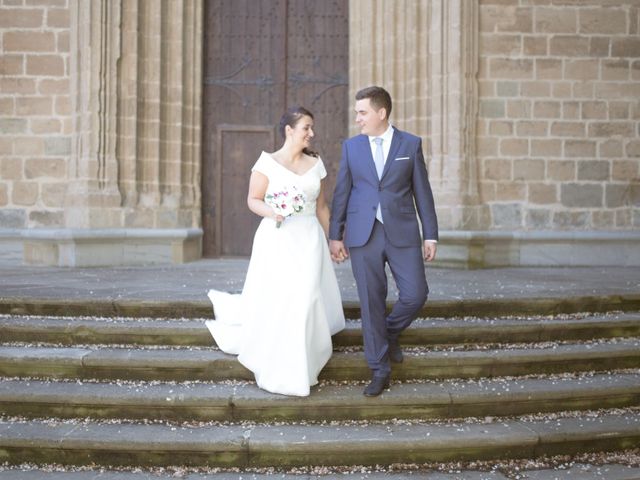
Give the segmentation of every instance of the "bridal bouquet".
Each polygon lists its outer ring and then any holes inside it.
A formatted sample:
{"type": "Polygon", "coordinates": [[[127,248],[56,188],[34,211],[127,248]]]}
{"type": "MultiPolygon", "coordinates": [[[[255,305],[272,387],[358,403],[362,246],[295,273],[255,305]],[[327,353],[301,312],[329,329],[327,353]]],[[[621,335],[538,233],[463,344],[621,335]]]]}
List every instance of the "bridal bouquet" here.
{"type": "MultiPolygon", "coordinates": [[[[305,194],[294,186],[290,186],[280,191],[267,193],[265,196],[265,202],[274,209],[277,214],[282,216],[287,217],[295,213],[299,213],[303,211],[306,198],[305,194]]],[[[280,228],[282,222],[278,221],[275,227],[280,228]]]]}

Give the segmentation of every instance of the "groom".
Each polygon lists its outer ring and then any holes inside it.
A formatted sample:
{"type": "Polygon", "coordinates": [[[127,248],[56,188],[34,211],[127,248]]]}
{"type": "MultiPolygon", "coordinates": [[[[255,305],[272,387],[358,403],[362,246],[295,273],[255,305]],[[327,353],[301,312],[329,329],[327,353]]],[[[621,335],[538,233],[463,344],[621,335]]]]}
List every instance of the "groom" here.
{"type": "Polygon", "coordinates": [[[433,197],[425,165],[420,138],[392,127],[389,122],[392,105],[390,94],[381,87],[373,86],[357,91],[355,104],[356,122],[362,133],[343,142],[341,159],[333,199],[329,233],[331,254],[334,261],[342,262],[350,255],[360,301],[365,356],[373,377],[364,391],[365,396],[376,396],[389,386],[391,369],[390,362],[401,363],[403,356],[398,339],[401,332],[411,324],[426,300],[428,292],[423,259],[430,261],[435,258],[438,229],[433,197]],[[387,290],[386,264],[388,264],[399,291],[399,297],[389,314],[385,315],[387,290]]]}

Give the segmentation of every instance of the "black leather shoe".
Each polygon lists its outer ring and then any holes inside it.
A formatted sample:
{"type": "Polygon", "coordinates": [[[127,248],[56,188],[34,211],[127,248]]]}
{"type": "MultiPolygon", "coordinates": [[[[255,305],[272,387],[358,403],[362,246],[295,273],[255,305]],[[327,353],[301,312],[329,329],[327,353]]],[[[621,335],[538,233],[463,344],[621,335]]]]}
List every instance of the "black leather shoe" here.
{"type": "Polygon", "coordinates": [[[390,340],[389,342],[388,353],[390,361],[394,363],[403,363],[403,353],[401,348],[397,339],[395,340],[390,340]]]}
{"type": "Polygon", "coordinates": [[[380,395],[384,389],[389,388],[390,382],[390,376],[389,375],[385,376],[373,376],[371,381],[364,390],[364,395],[370,397],[374,397],[380,395]]]}

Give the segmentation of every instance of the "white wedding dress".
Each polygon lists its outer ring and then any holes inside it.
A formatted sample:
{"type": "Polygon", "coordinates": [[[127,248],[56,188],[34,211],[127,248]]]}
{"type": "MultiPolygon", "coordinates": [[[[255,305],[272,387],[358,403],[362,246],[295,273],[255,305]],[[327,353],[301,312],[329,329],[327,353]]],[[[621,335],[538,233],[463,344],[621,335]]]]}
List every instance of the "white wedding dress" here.
{"type": "Polygon", "coordinates": [[[305,193],[306,199],[303,211],[287,217],[278,229],[273,219],[264,218],[256,231],[248,270],[242,294],[233,294],[212,290],[208,294],[213,306],[215,320],[205,322],[219,348],[225,352],[238,355],[238,360],[254,373],[258,386],[268,391],[288,395],[309,396],[311,386],[317,383],[318,375],[332,354],[331,336],[344,328],[345,322],[340,294],[325,235],[316,215],[316,200],[320,192],[320,182],[327,174],[321,159],[308,171],[300,176],[281,165],[267,152],[262,153],[252,170],[261,172],[269,178],[268,193],[278,192],[293,186],[305,193]]]}

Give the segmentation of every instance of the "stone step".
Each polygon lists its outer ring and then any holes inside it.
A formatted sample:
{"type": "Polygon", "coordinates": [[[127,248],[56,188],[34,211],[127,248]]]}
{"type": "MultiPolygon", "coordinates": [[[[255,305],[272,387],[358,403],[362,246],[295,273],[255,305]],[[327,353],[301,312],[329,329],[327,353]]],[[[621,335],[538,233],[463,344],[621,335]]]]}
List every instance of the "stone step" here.
{"type": "MultiPolygon", "coordinates": [[[[15,377],[39,377],[93,379],[150,380],[180,381],[195,380],[219,381],[231,379],[252,380],[253,376],[232,356],[213,349],[181,348],[103,348],[92,346],[74,348],[58,347],[0,346],[0,376],[15,377]]],[[[515,348],[464,350],[425,350],[406,354],[404,363],[394,366],[393,378],[397,380],[449,378],[473,378],[569,372],[602,371],[640,367],[640,339],[628,338],[589,343],[561,344],[548,347],[534,345],[515,348]]],[[[361,352],[336,352],[321,373],[321,379],[342,380],[367,380],[370,374],[361,352]]]]}
{"type": "MultiPolygon", "coordinates": [[[[182,467],[176,469],[181,480],[275,480],[350,480],[507,480],[516,478],[520,480],[640,480],[640,467],[617,463],[591,464],[568,462],[555,468],[509,466],[486,470],[474,469],[462,469],[454,465],[438,465],[434,467],[400,472],[377,472],[355,467],[353,472],[347,471],[333,474],[283,473],[224,472],[214,473],[186,473],[182,467]]],[[[42,469],[21,470],[17,467],[0,470],[0,480],[172,480],[176,480],[176,472],[127,472],[94,468],[81,471],[50,471],[42,469]]]]}
{"type": "Polygon", "coordinates": [[[563,377],[410,383],[394,383],[391,389],[375,399],[362,396],[363,385],[321,385],[313,389],[310,397],[298,398],[272,394],[259,389],[255,384],[196,383],[178,384],[136,383],[132,384],[72,382],[68,381],[6,380],[0,382],[0,415],[39,418],[50,416],[58,418],[116,418],[176,421],[310,421],[416,419],[511,416],[536,413],[640,406],[640,371],[634,373],[616,372],[607,374],[563,377]]]}
{"type": "MultiPolygon", "coordinates": [[[[568,297],[552,297],[508,298],[497,296],[489,298],[464,298],[452,300],[429,300],[422,309],[419,316],[424,317],[532,315],[550,315],[562,313],[622,311],[640,311],[640,293],[626,293],[605,295],[579,295],[568,297]]],[[[202,300],[193,301],[177,300],[170,301],[148,300],[137,300],[118,298],[91,299],[83,298],[54,298],[4,297],[0,298],[0,314],[27,315],[80,316],[189,318],[206,318],[212,315],[211,305],[204,291],[202,300]]],[[[342,301],[347,318],[360,318],[360,311],[358,301],[342,301]]]]}
{"type": "Polygon", "coordinates": [[[626,412],[552,419],[516,419],[485,423],[400,423],[353,425],[346,424],[304,425],[203,425],[193,426],[156,424],[32,421],[0,421],[0,457],[9,464],[32,463],[61,463],[67,465],[103,465],[166,466],[170,465],[250,468],[255,467],[282,467],[324,465],[363,465],[440,462],[517,458],[534,458],[546,455],[567,455],[597,451],[627,450],[640,447],[640,413],[626,412]]]}
{"type": "MultiPolygon", "coordinates": [[[[583,340],[597,338],[640,336],[640,312],[599,315],[581,315],[553,317],[509,318],[456,318],[418,319],[403,334],[402,343],[406,345],[468,344],[499,343],[521,343],[560,340],[583,340]]],[[[86,344],[128,344],[149,345],[210,346],[215,343],[204,324],[205,319],[194,320],[156,319],[138,320],[129,318],[101,319],[60,317],[0,316],[0,338],[5,342],[39,342],[63,345],[86,344]]],[[[359,321],[348,321],[345,329],[334,336],[334,346],[362,345],[361,326],[359,321]]]]}

